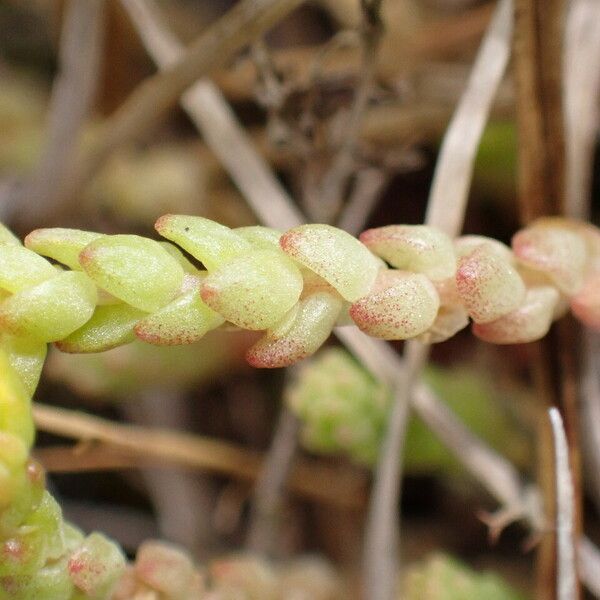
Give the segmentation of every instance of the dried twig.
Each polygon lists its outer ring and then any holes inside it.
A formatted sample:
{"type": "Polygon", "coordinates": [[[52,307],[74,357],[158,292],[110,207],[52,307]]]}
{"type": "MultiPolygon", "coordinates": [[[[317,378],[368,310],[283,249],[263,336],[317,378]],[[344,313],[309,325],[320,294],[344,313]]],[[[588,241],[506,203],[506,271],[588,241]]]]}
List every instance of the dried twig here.
{"type": "Polygon", "coordinates": [[[550,408],[548,412],[553,431],[556,481],[557,513],[556,525],[557,537],[557,600],[574,600],[578,597],[575,543],[574,539],[575,531],[574,485],[569,464],[569,450],[560,412],[555,408],[550,408]]]}
{"type": "Polygon", "coordinates": [[[467,84],[442,143],[430,194],[426,218],[430,224],[436,226],[453,235],[460,231],[468,197],[474,161],[481,136],[488,118],[493,100],[503,77],[510,54],[512,35],[512,2],[508,0],[500,0],[479,51],[467,84]]]}
{"type": "Polygon", "coordinates": [[[292,411],[284,405],[280,414],[273,441],[254,489],[252,509],[247,542],[247,546],[250,551],[265,555],[273,555],[276,551],[282,507],[285,496],[285,490],[294,461],[296,457],[298,445],[299,421],[292,411]]]}
{"type": "Polygon", "coordinates": [[[364,168],[356,174],[356,181],[350,196],[343,210],[339,220],[337,226],[342,229],[356,235],[364,225],[379,199],[381,193],[389,179],[388,175],[379,169],[373,168],[364,168]]]}
{"type": "Polygon", "coordinates": [[[30,179],[10,200],[11,204],[8,208],[13,217],[37,224],[41,214],[52,214],[62,199],[65,184],[72,176],[73,163],[80,140],[80,134],[92,107],[100,73],[103,41],[104,0],[69,0],[61,36],[59,56],[60,70],[53,86],[48,115],[46,142],[40,161],[30,179]]]}
{"type": "Polygon", "coordinates": [[[360,77],[355,90],[353,103],[345,126],[343,139],[331,165],[317,189],[317,197],[306,199],[307,205],[312,207],[311,212],[317,215],[319,221],[330,221],[332,216],[337,214],[343,200],[343,192],[350,176],[355,169],[356,165],[355,155],[360,132],[361,122],[371,94],[376,73],[377,53],[383,29],[380,14],[381,0],[360,0],[363,14],[362,32],[363,58],[360,77]]]}
{"type": "MultiPolygon", "coordinates": [[[[157,428],[146,428],[116,423],[74,411],[35,404],[33,408],[36,425],[40,430],[75,439],[97,441],[108,444],[117,450],[142,458],[142,464],[147,464],[150,459],[235,477],[244,480],[255,480],[260,471],[263,460],[261,453],[218,440],[157,428]]],[[[362,506],[364,495],[363,478],[355,474],[340,476],[339,471],[316,461],[307,459],[297,462],[290,477],[290,487],[297,494],[317,500],[351,508],[362,506]]]]}
{"type": "Polygon", "coordinates": [[[598,510],[600,510],[600,336],[597,332],[585,331],[583,337],[583,356],[581,390],[581,413],[582,435],[585,451],[583,455],[584,461],[587,465],[586,473],[588,476],[589,490],[598,510]]]}
{"type": "Polygon", "coordinates": [[[600,120],[599,100],[600,92],[600,3],[595,0],[575,0],[570,3],[566,32],[564,70],[565,135],[566,141],[566,186],[565,213],[570,216],[584,219],[589,217],[589,202],[592,173],[593,154],[600,120]]]}
{"type": "MultiPolygon", "coordinates": [[[[565,214],[565,154],[563,112],[563,51],[566,0],[515,0],[515,68],[517,121],[519,138],[518,150],[519,202],[522,222],[526,223],[541,216],[565,214]]],[[[579,444],[578,386],[577,363],[574,354],[577,344],[576,330],[572,322],[564,320],[554,326],[550,336],[531,346],[532,358],[541,414],[545,414],[549,406],[558,405],[561,409],[567,434],[575,491],[576,529],[581,532],[581,476],[579,444]]],[[[556,516],[553,512],[556,507],[552,434],[547,419],[540,419],[538,475],[548,519],[554,521],[556,516]]],[[[537,594],[542,599],[554,599],[556,595],[556,535],[550,528],[543,535],[539,546],[537,564],[537,594]]]]}

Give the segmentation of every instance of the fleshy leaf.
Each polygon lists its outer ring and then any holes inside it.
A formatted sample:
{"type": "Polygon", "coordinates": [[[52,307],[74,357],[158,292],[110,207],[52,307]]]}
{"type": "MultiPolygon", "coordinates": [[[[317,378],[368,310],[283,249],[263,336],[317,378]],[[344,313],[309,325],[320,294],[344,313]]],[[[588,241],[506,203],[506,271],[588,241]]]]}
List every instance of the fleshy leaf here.
{"type": "Polygon", "coordinates": [[[352,302],[368,293],[383,265],[362,243],[346,232],[331,226],[322,224],[315,224],[296,227],[284,233],[280,240],[281,248],[291,257],[323,278],[339,292],[343,298],[352,302]]]}
{"type": "Polygon", "coordinates": [[[453,276],[456,269],[456,260],[452,240],[444,233],[435,228],[424,225],[391,225],[365,231],[360,235],[360,239],[371,251],[385,260],[395,268],[407,271],[422,273],[435,281],[442,280],[453,276]]]}
{"type": "Polygon", "coordinates": [[[21,242],[17,236],[10,231],[4,224],[0,222],[0,243],[4,243],[16,245],[21,245],[21,242]]]}
{"type": "Polygon", "coordinates": [[[267,250],[255,250],[224,264],[206,278],[201,288],[201,296],[203,301],[214,310],[222,315],[226,320],[246,329],[257,330],[266,329],[273,326],[282,319],[298,300],[302,291],[303,280],[299,270],[291,260],[279,251],[267,250]]]}
{"type": "Polygon", "coordinates": [[[10,364],[10,360],[6,352],[0,348],[0,372],[2,376],[0,380],[0,430],[5,434],[13,434],[23,441],[27,448],[31,447],[34,437],[33,419],[31,414],[30,397],[20,379],[10,364]]]}
{"type": "Polygon", "coordinates": [[[475,335],[485,341],[497,344],[518,344],[531,342],[542,338],[548,331],[553,319],[555,308],[559,300],[559,292],[553,287],[546,286],[544,287],[536,287],[528,289],[524,301],[520,307],[494,321],[486,323],[474,323],[472,330],[475,335]]]}
{"type": "Polygon", "coordinates": [[[464,306],[473,320],[478,323],[490,322],[518,308],[524,299],[525,295],[525,286],[517,271],[493,248],[487,244],[482,244],[474,249],[471,253],[461,258],[456,275],[457,290],[464,306]]]}
{"type": "Polygon", "coordinates": [[[459,237],[454,240],[454,246],[456,254],[459,259],[469,254],[474,250],[484,244],[488,245],[489,248],[495,250],[499,256],[511,264],[515,263],[515,258],[510,247],[499,241],[485,236],[473,235],[465,235],[459,237]]]}
{"type": "Polygon", "coordinates": [[[152,541],[146,541],[139,547],[134,568],[136,576],[143,582],[168,598],[187,598],[186,593],[190,587],[194,573],[194,566],[187,554],[175,546],[164,542],[152,541]]]}
{"type": "Polygon", "coordinates": [[[185,273],[179,262],[156,241],[133,235],[114,235],[98,239],[88,245],[80,254],[80,262],[87,274],[102,288],[123,301],[141,310],[149,312],[157,310],[168,303],[179,293],[185,273]]]}
{"type": "Polygon", "coordinates": [[[202,299],[199,292],[203,279],[195,277],[195,284],[187,291],[158,311],[142,319],[135,327],[135,335],[140,339],[148,343],[159,345],[168,345],[191,344],[201,339],[207,332],[220,326],[225,322],[225,318],[210,308],[202,299]]]}
{"type": "Polygon", "coordinates": [[[52,258],[74,270],[81,270],[81,266],[79,262],[79,254],[85,247],[93,241],[104,236],[98,233],[74,229],[62,228],[48,228],[46,229],[38,229],[33,231],[27,235],[24,241],[25,246],[38,254],[52,258]]]}
{"type": "Polygon", "coordinates": [[[466,327],[469,323],[468,312],[461,306],[441,305],[435,320],[429,329],[418,337],[421,342],[429,344],[440,343],[449,339],[466,327]]]}
{"type": "Polygon", "coordinates": [[[0,305],[0,326],[15,335],[28,336],[40,341],[50,342],[60,340],[79,328],[92,316],[97,300],[96,286],[85,273],[71,271],[62,273],[35,286],[27,288],[4,300],[0,305]]]}
{"type": "Polygon", "coordinates": [[[119,548],[112,542],[102,535],[97,533],[93,533],[86,537],[83,543],[70,557],[68,563],[68,571],[73,584],[80,590],[92,598],[104,598],[109,596],[112,589],[125,569],[125,559],[119,548]]]}
{"type": "Polygon", "coordinates": [[[588,278],[576,295],[571,298],[571,309],[576,317],[587,326],[600,331],[600,274],[588,278]]]}
{"type": "Polygon", "coordinates": [[[228,260],[246,253],[252,249],[252,245],[242,237],[229,228],[211,220],[196,216],[175,215],[169,214],[161,217],[155,224],[155,228],[161,236],[174,242],[188,252],[202,263],[208,271],[212,271],[228,260]]]}
{"type": "Polygon", "coordinates": [[[6,351],[11,366],[19,376],[26,390],[30,396],[33,396],[37,387],[46,356],[47,352],[47,347],[45,343],[24,337],[20,337],[3,334],[0,338],[0,345],[6,351]]]}
{"type": "Polygon", "coordinates": [[[325,292],[317,292],[301,300],[280,323],[249,349],[246,358],[253,367],[272,368],[288,366],[314,353],[328,338],[335,323],[342,307],[342,299],[325,292]]]}
{"type": "Polygon", "coordinates": [[[17,292],[24,288],[37,284],[56,276],[57,272],[53,265],[48,261],[34,252],[20,245],[9,243],[0,243],[0,288],[12,292],[17,292]]]}
{"type": "Polygon", "coordinates": [[[69,353],[91,353],[102,352],[131,342],[135,339],[134,326],[139,320],[145,317],[147,313],[129,305],[121,303],[111,305],[97,306],[91,318],[81,327],[65,338],[54,343],[61,351],[69,353]]]}
{"type": "Polygon", "coordinates": [[[551,222],[541,222],[533,225],[515,234],[512,240],[513,253],[521,263],[532,269],[539,270],[548,274],[554,283],[564,294],[571,295],[575,293],[581,288],[587,259],[587,253],[586,244],[582,236],[575,232],[568,226],[564,226],[551,222]]]}
{"type": "Polygon", "coordinates": [[[279,249],[279,240],[282,234],[281,231],[272,228],[257,225],[251,226],[239,227],[233,230],[238,235],[242,237],[256,248],[263,249],[279,249]]]}
{"type": "Polygon", "coordinates": [[[431,327],[435,320],[439,306],[439,297],[435,288],[429,279],[421,274],[397,271],[388,271],[382,273],[372,292],[356,301],[350,308],[350,315],[359,328],[370,336],[392,340],[408,339],[417,336],[431,327]]]}
{"type": "Polygon", "coordinates": [[[194,275],[199,272],[197,268],[188,260],[180,249],[172,243],[164,241],[157,242],[172,256],[177,260],[183,269],[186,274],[190,274],[194,275]]]}

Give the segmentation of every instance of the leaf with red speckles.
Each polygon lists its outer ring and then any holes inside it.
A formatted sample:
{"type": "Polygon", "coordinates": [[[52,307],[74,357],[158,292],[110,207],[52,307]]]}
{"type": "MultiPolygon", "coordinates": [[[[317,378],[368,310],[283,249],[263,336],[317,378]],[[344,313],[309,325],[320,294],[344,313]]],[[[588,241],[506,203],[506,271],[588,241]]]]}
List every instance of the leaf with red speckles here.
{"type": "Polygon", "coordinates": [[[520,276],[514,267],[493,247],[487,244],[479,245],[469,254],[460,259],[456,277],[457,290],[463,304],[474,321],[480,323],[490,322],[518,308],[524,299],[525,295],[525,286],[520,276]]]}
{"type": "Polygon", "coordinates": [[[303,280],[300,272],[292,260],[279,251],[271,250],[254,250],[224,264],[208,276],[203,283],[201,289],[202,300],[215,311],[221,314],[227,321],[244,328],[252,330],[262,330],[273,326],[280,321],[299,299],[303,286],[303,280]]]}
{"type": "Polygon", "coordinates": [[[172,544],[156,541],[149,541],[143,543],[138,550],[134,570],[137,578],[167,598],[184,598],[192,584],[195,568],[187,554],[172,544]]]}
{"type": "Polygon", "coordinates": [[[79,262],[79,255],[84,248],[90,243],[95,240],[105,236],[103,234],[75,229],[61,228],[47,228],[35,230],[28,234],[24,241],[25,246],[38,254],[52,258],[74,270],[81,270],[81,266],[79,262]]]}
{"type": "Polygon", "coordinates": [[[139,321],[135,326],[135,335],[140,339],[148,343],[159,345],[169,345],[190,344],[200,340],[207,332],[217,328],[225,322],[225,318],[211,309],[200,297],[200,288],[204,278],[194,277],[195,283],[184,293],[163,308],[139,321]]]}
{"type": "Polygon", "coordinates": [[[342,307],[342,299],[326,292],[317,292],[302,299],[276,327],[268,331],[265,336],[250,348],[246,356],[247,360],[252,366],[263,368],[274,368],[288,366],[316,352],[329,336],[335,324],[342,307]]]}
{"type": "Polygon", "coordinates": [[[111,589],[115,586],[125,567],[125,558],[117,546],[102,535],[97,533],[93,533],[84,539],[83,543],[70,557],[68,563],[68,571],[73,584],[80,590],[92,598],[104,598],[109,596],[111,589]]]}
{"type": "Polygon", "coordinates": [[[581,288],[588,256],[586,244],[582,236],[567,225],[562,225],[558,222],[548,221],[541,221],[515,234],[512,240],[513,251],[519,262],[532,269],[542,271],[548,275],[560,291],[568,295],[574,294],[581,288]]]}
{"type": "Polygon", "coordinates": [[[355,302],[350,308],[350,316],[362,331],[374,337],[392,340],[399,340],[412,338],[421,334],[431,327],[435,320],[439,307],[439,297],[435,288],[429,279],[424,275],[398,271],[389,271],[382,273],[372,292],[355,302]]]}
{"type": "Polygon", "coordinates": [[[161,236],[172,241],[188,252],[197,259],[202,262],[207,270],[212,271],[227,261],[252,250],[252,244],[229,228],[211,220],[196,216],[176,215],[168,214],[159,218],[155,224],[155,228],[161,236]]]}
{"type": "Polygon", "coordinates": [[[474,323],[472,329],[476,336],[485,341],[498,344],[517,344],[531,342],[542,338],[548,331],[552,322],[555,309],[559,300],[559,293],[554,287],[545,286],[531,288],[527,291],[524,301],[520,307],[494,321],[486,323],[474,323]]]}
{"type": "Polygon", "coordinates": [[[588,278],[576,295],[571,298],[570,306],[575,316],[583,323],[587,326],[593,329],[600,330],[600,274],[596,274],[588,278]]]}
{"type": "Polygon", "coordinates": [[[281,235],[280,244],[285,253],[324,279],[339,292],[342,297],[349,301],[354,301],[368,293],[372,286],[379,271],[384,267],[383,263],[368,250],[365,245],[346,232],[328,225],[318,224],[298,226],[281,235]]]}
{"type": "Polygon", "coordinates": [[[413,272],[422,273],[435,281],[445,279],[454,275],[456,268],[456,258],[452,241],[446,234],[433,227],[422,225],[392,225],[364,231],[359,238],[370,250],[396,268],[413,272]]]}

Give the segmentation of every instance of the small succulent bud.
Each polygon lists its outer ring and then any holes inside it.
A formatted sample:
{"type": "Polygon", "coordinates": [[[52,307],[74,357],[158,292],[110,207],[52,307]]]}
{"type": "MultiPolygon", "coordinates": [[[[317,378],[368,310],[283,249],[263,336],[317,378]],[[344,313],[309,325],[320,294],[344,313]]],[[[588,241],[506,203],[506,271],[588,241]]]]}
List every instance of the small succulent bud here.
{"type": "Polygon", "coordinates": [[[44,342],[52,342],[64,338],[80,327],[92,316],[97,299],[96,287],[90,278],[83,273],[71,271],[62,273],[35,286],[24,289],[4,300],[0,305],[0,327],[16,335],[25,336],[44,342]]]}
{"type": "Polygon", "coordinates": [[[434,286],[428,278],[421,274],[397,271],[383,271],[380,276],[372,292],[353,303],[349,311],[352,318],[361,330],[371,336],[391,340],[401,340],[415,337],[429,329],[434,322],[439,308],[439,297],[434,286]]]}
{"type": "Polygon", "coordinates": [[[159,234],[177,244],[201,262],[208,271],[212,271],[227,261],[248,252],[253,246],[242,237],[229,228],[211,220],[196,216],[174,215],[164,215],[154,225],[159,234]]]}
{"type": "Polygon", "coordinates": [[[554,312],[560,296],[556,289],[548,286],[531,288],[527,291],[524,301],[520,307],[494,321],[485,323],[474,323],[473,328],[473,333],[482,340],[498,344],[517,344],[531,342],[542,338],[548,331],[553,320],[554,312]]]}
{"type": "Polygon", "coordinates": [[[246,356],[248,362],[254,367],[273,368],[288,366],[297,362],[315,353],[329,336],[341,310],[343,300],[326,292],[317,292],[306,297],[296,304],[277,326],[267,332],[265,336],[249,349],[246,356]]]}
{"type": "Polygon", "coordinates": [[[20,245],[9,243],[0,243],[0,288],[13,293],[55,277],[58,273],[51,263],[34,252],[20,245]]]}
{"type": "Polygon", "coordinates": [[[451,239],[444,233],[433,227],[422,225],[392,225],[364,231],[360,236],[360,240],[374,253],[385,260],[395,268],[424,274],[434,281],[442,280],[453,276],[456,269],[456,259],[451,239]]]}
{"type": "Polygon", "coordinates": [[[339,292],[342,297],[351,302],[367,294],[375,281],[377,275],[383,264],[359,241],[346,232],[328,225],[317,224],[299,226],[288,231],[281,237],[280,244],[285,253],[324,279],[339,292]]]}
{"type": "Polygon", "coordinates": [[[146,541],[139,547],[134,568],[135,574],[138,579],[160,594],[172,599],[186,598],[194,576],[194,566],[187,554],[175,546],[164,542],[154,541],[146,541]]]}
{"type": "Polygon", "coordinates": [[[254,250],[244,255],[231,260],[212,272],[204,281],[201,288],[201,296],[203,301],[227,320],[238,326],[252,330],[267,329],[277,324],[299,299],[303,285],[302,276],[293,261],[279,251],[271,250],[254,250]]]}
{"type": "Polygon", "coordinates": [[[157,310],[172,300],[180,290],[183,280],[184,272],[179,262],[158,243],[152,240],[133,235],[117,235],[102,237],[90,243],[79,255],[79,260],[85,271],[99,286],[121,300],[137,308],[148,312],[157,310]]]}
{"type": "Polygon", "coordinates": [[[49,228],[45,229],[37,229],[27,235],[24,241],[26,247],[40,255],[52,258],[74,270],[81,270],[81,266],[79,262],[79,255],[84,248],[94,240],[104,237],[102,234],[74,229],[58,228],[49,228]]]}
{"type": "Polygon", "coordinates": [[[580,289],[583,283],[584,271],[588,259],[585,240],[568,225],[564,225],[554,222],[542,222],[530,226],[514,235],[512,242],[513,251],[518,260],[527,267],[547,273],[557,287],[565,294],[572,295],[580,289]]]}
{"type": "Polygon", "coordinates": [[[91,318],[81,327],[63,339],[55,342],[56,347],[63,352],[72,353],[91,353],[102,352],[133,341],[135,337],[133,328],[138,321],[148,314],[127,304],[121,303],[101,306],[97,306],[91,318]]]}
{"type": "Polygon", "coordinates": [[[99,533],[92,533],[86,538],[81,546],[70,556],[68,564],[68,571],[71,579],[76,588],[93,598],[106,598],[117,583],[125,568],[125,560],[122,553],[115,544],[99,533]]]}
{"type": "Polygon", "coordinates": [[[482,244],[460,259],[456,277],[457,290],[464,306],[473,320],[478,323],[485,323],[493,321],[519,307],[525,296],[525,286],[518,273],[505,258],[500,255],[496,249],[487,244],[482,244]]]}

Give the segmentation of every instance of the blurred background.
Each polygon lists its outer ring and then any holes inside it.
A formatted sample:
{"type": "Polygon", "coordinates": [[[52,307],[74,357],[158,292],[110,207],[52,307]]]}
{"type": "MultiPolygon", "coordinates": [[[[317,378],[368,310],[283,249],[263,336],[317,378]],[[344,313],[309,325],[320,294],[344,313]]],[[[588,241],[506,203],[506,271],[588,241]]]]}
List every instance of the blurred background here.
{"type": "MultiPolygon", "coordinates": [[[[73,441],[41,431],[38,437],[38,455],[50,472],[49,481],[68,518],[86,530],[98,529],[119,541],[130,555],[147,538],[163,538],[184,546],[202,564],[250,547],[283,562],[305,554],[315,555],[344,582],[341,597],[354,597],[372,467],[381,440],[390,391],[375,381],[332,338],[313,359],[285,371],[251,369],[242,359],[255,334],[218,330],[191,346],[164,348],[136,342],[102,354],[72,355],[52,350],[35,400],[149,428],[160,427],[193,434],[219,444],[204,452],[221,457],[215,464],[201,456],[195,465],[173,464],[115,451],[96,442],[73,441]],[[277,430],[292,439],[288,445],[298,466],[281,498],[276,520],[263,531],[251,507],[261,463],[277,430]],[[276,428],[283,405],[292,407],[293,420],[276,428]]],[[[336,223],[352,232],[391,223],[422,223],[440,140],[464,87],[473,58],[496,3],[470,0],[384,0],[381,11],[384,30],[349,154],[350,167],[337,184],[339,193],[327,193],[328,174],[348,139],[349,123],[364,76],[362,15],[357,0],[314,0],[291,13],[262,39],[210,75],[308,221],[336,223]]],[[[118,0],[105,0],[94,39],[82,38],[77,52],[75,3],[56,0],[0,0],[0,217],[21,236],[36,227],[61,226],[155,237],[153,222],[165,212],[200,215],[233,227],[256,224],[256,217],[191,119],[182,109],[172,109],[133,143],[116,149],[68,203],[54,197],[52,176],[35,185],[39,172],[58,173],[70,160],[74,138],[92,144],[103,123],[156,68],[126,10],[118,0]],[[80,93],[64,101],[72,105],[58,118],[52,108],[61,78],[77,77],[80,93]]],[[[402,504],[402,563],[438,570],[436,577],[478,577],[445,557],[451,555],[475,571],[494,572],[488,598],[533,597],[533,557],[528,529],[513,523],[491,541],[488,517],[498,506],[416,417],[412,417],[406,448],[402,504]]],[[[476,340],[468,330],[435,347],[424,377],[464,422],[517,466],[524,478],[535,479],[535,424],[540,415],[523,346],[493,346],[476,340]]],[[[464,231],[508,241],[520,224],[516,190],[516,135],[513,82],[510,73],[501,84],[477,157],[464,231]]],[[[158,2],[164,25],[186,45],[235,3],[222,0],[174,0],[158,2]]],[[[599,540],[598,500],[591,491],[585,501],[586,531],[599,540]]],[[[598,210],[600,161],[596,159],[593,199],[598,210]]]]}

